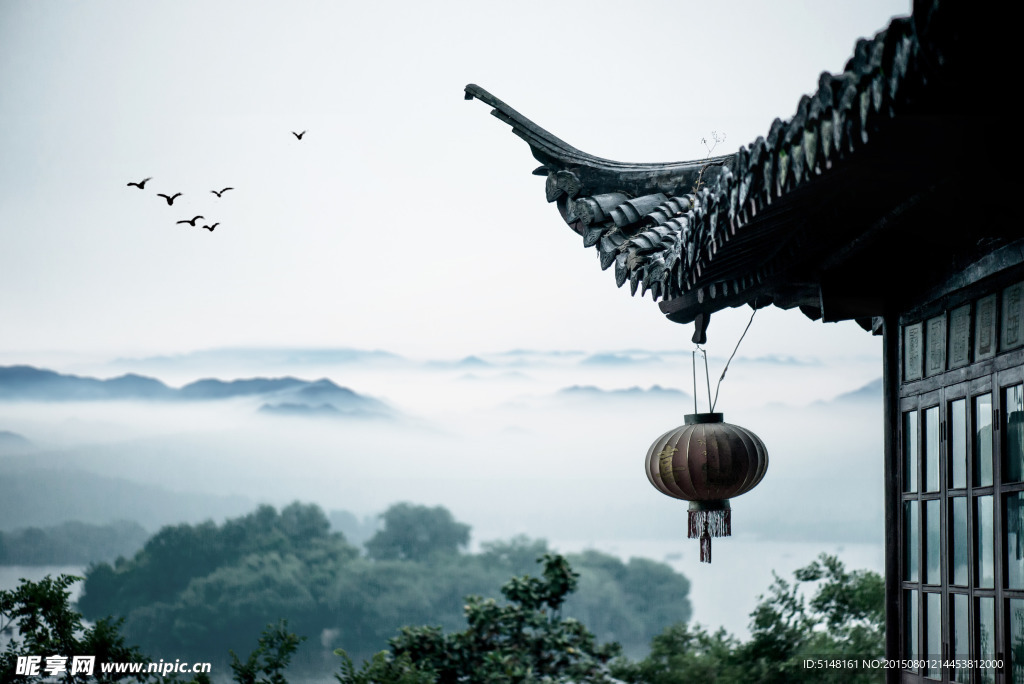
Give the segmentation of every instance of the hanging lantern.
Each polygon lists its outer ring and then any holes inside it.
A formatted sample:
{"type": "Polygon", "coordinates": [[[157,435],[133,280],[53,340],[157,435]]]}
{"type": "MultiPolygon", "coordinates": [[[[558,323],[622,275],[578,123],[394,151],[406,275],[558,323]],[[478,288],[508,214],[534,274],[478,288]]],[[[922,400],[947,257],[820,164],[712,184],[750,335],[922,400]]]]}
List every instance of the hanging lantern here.
{"type": "Polygon", "coordinates": [[[723,413],[697,413],[685,415],[684,425],[665,433],[652,444],[646,458],[647,477],[658,490],[669,496],[690,501],[688,516],[688,538],[700,538],[700,561],[711,563],[711,537],[731,536],[731,513],[729,500],[750,490],[760,482],[766,471],[768,463],[767,451],[761,439],[745,428],[723,422],[723,413]]]}

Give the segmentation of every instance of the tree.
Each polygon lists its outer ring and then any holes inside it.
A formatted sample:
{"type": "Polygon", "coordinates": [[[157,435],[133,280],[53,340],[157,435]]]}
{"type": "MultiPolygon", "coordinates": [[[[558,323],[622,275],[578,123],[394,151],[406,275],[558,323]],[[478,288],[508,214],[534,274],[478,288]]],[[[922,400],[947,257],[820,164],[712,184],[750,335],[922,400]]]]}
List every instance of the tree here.
{"type": "Polygon", "coordinates": [[[300,643],[305,639],[288,631],[286,619],[274,624],[268,624],[259,638],[257,647],[243,663],[232,650],[230,653],[232,670],[237,684],[287,684],[284,673],[300,643]]]}
{"type": "Polygon", "coordinates": [[[468,627],[464,631],[445,634],[440,627],[405,627],[390,641],[391,651],[380,653],[357,671],[345,651],[337,651],[343,657],[342,672],[336,677],[341,684],[402,684],[470,682],[512,684],[535,682],[572,682],[578,684],[611,684],[607,663],[620,652],[617,643],[598,645],[593,635],[578,620],[561,617],[561,608],[567,596],[576,588],[578,576],[563,556],[546,553],[538,562],[544,563],[543,577],[515,576],[501,588],[507,604],[473,595],[467,598],[465,612],[468,627]]]}
{"type": "Polygon", "coordinates": [[[220,527],[211,521],[194,525],[184,524],[162,527],[130,560],[121,560],[112,567],[104,562],[87,569],[83,594],[77,604],[88,619],[110,614],[128,616],[140,606],[162,603],[171,604],[195,581],[208,576],[220,569],[241,563],[253,555],[302,553],[327,546],[334,548],[349,548],[352,558],[359,552],[347,545],[340,533],[330,533],[328,520],[318,506],[296,502],[284,508],[279,515],[272,506],[262,505],[249,515],[225,521],[220,527]]]}
{"type": "Polygon", "coordinates": [[[384,527],[365,543],[369,557],[375,560],[407,560],[422,561],[435,554],[455,554],[469,543],[470,526],[455,521],[450,511],[440,506],[433,508],[405,503],[400,503],[391,506],[383,515],[384,527]]]}
{"type": "Polygon", "coordinates": [[[519,535],[508,540],[499,540],[482,542],[479,557],[486,566],[517,574],[526,572],[535,565],[537,559],[549,551],[546,540],[540,539],[532,539],[524,535],[519,535]]]}
{"type": "Polygon", "coordinates": [[[0,656],[0,682],[34,682],[48,679],[42,666],[36,675],[16,674],[18,656],[64,657],[64,672],[59,675],[67,684],[90,681],[107,682],[128,679],[146,681],[145,675],[105,674],[99,671],[99,662],[143,662],[148,660],[137,648],[127,646],[119,631],[120,622],[101,618],[93,627],[85,628],[80,614],[70,608],[68,587],[82,578],[62,574],[55,579],[49,576],[37,582],[23,580],[16,589],[0,591],[0,633],[17,631],[17,636],[11,639],[0,656]],[[95,671],[91,677],[83,672],[72,673],[73,657],[82,655],[95,656],[95,671]]]}
{"type": "Polygon", "coordinates": [[[638,662],[617,661],[613,668],[614,674],[624,681],[632,683],[655,684],[730,684],[748,681],[736,656],[739,642],[722,628],[712,634],[699,625],[691,626],[677,622],[652,639],[650,655],[638,662]]]}
{"type": "Polygon", "coordinates": [[[376,654],[358,670],[345,651],[338,649],[335,653],[344,658],[339,673],[334,676],[341,684],[435,684],[438,680],[433,672],[420,670],[406,653],[395,657],[385,650],[376,654]]]}
{"type": "Polygon", "coordinates": [[[651,655],[637,663],[618,662],[613,672],[623,681],[640,684],[681,684],[698,681],[720,684],[762,683],[821,683],[864,684],[884,681],[884,671],[880,669],[813,669],[802,666],[805,658],[853,659],[859,663],[864,658],[884,655],[884,581],[878,573],[862,570],[848,572],[837,557],[821,554],[818,559],[794,572],[794,582],[788,582],[777,576],[751,614],[751,639],[743,644],[721,630],[711,635],[700,627],[691,628],[681,624],[670,627],[653,640],[651,655]],[[804,584],[816,583],[813,595],[807,601],[804,584]]]}
{"type": "MultiPolygon", "coordinates": [[[[264,626],[285,616],[298,634],[317,635],[301,645],[292,661],[308,675],[331,672],[335,667],[334,648],[343,647],[357,663],[382,650],[404,625],[434,625],[448,632],[464,628],[466,595],[496,596],[508,578],[532,572],[538,558],[548,551],[545,541],[522,538],[484,544],[482,553],[458,552],[468,539],[468,526],[455,522],[448,511],[404,504],[392,507],[385,515],[387,526],[376,539],[378,555],[397,555],[384,550],[409,538],[433,539],[399,558],[377,559],[363,556],[338,533],[329,533],[325,516],[315,506],[292,504],[279,513],[265,505],[249,514],[217,524],[179,525],[162,529],[132,558],[90,567],[78,608],[88,620],[111,614],[125,617],[120,632],[152,657],[172,660],[185,654],[227,670],[229,649],[240,652],[257,638],[264,626]]],[[[600,642],[617,642],[630,657],[645,656],[652,638],[668,624],[689,619],[688,581],[665,564],[638,559],[628,561],[593,550],[567,558],[581,577],[560,612],[584,623],[600,642]]]]}
{"type": "Polygon", "coordinates": [[[622,645],[624,653],[634,658],[642,658],[648,653],[652,639],[668,625],[689,620],[691,613],[689,597],[689,581],[666,564],[646,559],[632,558],[626,564],[616,557],[593,550],[569,556],[571,562],[581,575],[578,591],[566,601],[566,611],[579,619],[603,639],[617,642],[622,645]]]}
{"type": "MultiPolygon", "coordinates": [[[[182,680],[176,675],[142,672],[133,674],[104,672],[102,665],[108,663],[131,663],[146,664],[152,661],[135,646],[127,646],[120,632],[120,620],[101,619],[92,627],[84,628],[81,614],[71,609],[68,587],[82,578],[61,574],[55,579],[49,576],[37,582],[25,580],[14,590],[0,590],[0,633],[17,632],[0,655],[0,681],[26,683],[50,681],[46,660],[53,656],[64,659],[58,677],[65,684],[104,683],[127,680],[164,684],[210,684],[211,680],[204,672],[193,679],[182,680]],[[43,656],[37,673],[17,673],[18,658],[28,656],[43,656]],[[74,656],[94,656],[92,671],[74,671],[74,656]]],[[[239,684],[288,684],[283,673],[302,638],[288,631],[286,622],[282,621],[275,625],[268,625],[253,652],[244,663],[231,652],[234,679],[239,684]]]]}

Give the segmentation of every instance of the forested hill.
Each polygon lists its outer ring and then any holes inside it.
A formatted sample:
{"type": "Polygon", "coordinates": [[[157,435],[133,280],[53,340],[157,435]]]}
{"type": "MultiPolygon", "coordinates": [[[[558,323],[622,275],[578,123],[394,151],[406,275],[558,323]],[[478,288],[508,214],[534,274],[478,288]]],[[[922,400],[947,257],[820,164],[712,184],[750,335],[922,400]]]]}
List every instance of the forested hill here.
{"type": "MultiPolygon", "coordinates": [[[[356,657],[368,656],[386,647],[388,638],[404,625],[440,625],[447,629],[464,628],[464,598],[471,594],[494,596],[511,575],[538,572],[537,559],[548,549],[545,541],[522,538],[483,544],[481,553],[466,553],[471,528],[455,520],[447,509],[397,504],[383,514],[384,526],[359,549],[331,529],[327,518],[317,506],[294,503],[279,512],[268,505],[219,525],[212,523],[163,527],[132,558],[90,567],[78,607],[85,617],[123,616],[125,637],[153,656],[218,661],[230,650],[246,651],[267,624],[286,617],[292,630],[307,637],[296,663],[314,669],[337,666],[332,651],[340,647],[356,657]]],[[[579,589],[566,604],[563,614],[580,619],[601,641],[617,641],[631,654],[645,653],[653,637],[669,625],[690,619],[689,581],[665,564],[637,558],[624,562],[606,554],[590,551],[568,557],[580,576],[579,589]]]]}
{"type": "Polygon", "coordinates": [[[149,536],[145,529],[136,522],[120,521],[103,525],[98,525],[75,521],[70,521],[44,528],[34,527],[23,528],[6,532],[0,529],[0,565],[85,565],[94,561],[112,559],[134,553],[149,536]]]}

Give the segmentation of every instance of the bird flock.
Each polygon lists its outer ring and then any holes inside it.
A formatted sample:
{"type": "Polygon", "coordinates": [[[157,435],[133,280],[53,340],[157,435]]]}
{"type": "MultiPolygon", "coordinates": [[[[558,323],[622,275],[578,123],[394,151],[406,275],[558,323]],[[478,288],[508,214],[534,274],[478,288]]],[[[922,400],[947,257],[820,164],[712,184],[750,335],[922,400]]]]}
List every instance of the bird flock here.
{"type": "MultiPolygon", "coordinates": [[[[177,192],[172,195],[161,193],[156,193],[157,196],[163,198],[166,202],[168,206],[173,206],[176,199],[182,196],[182,192],[177,192]]],[[[178,220],[175,225],[186,224],[192,227],[196,227],[198,220],[206,218],[202,215],[197,215],[190,219],[178,220]]],[[[152,180],[152,177],[147,177],[140,181],[136,182],[128,182],[126,187],[135,187],[144,191],[147,183],[152,180]]],[[[210,192],[220,199],[224,193],[234,189],[234,187],[225,187],[220,190],[211,190],[210,192]]],[[[208,225],[204,224],[200,228],[213,232],[220,223],[216,222],[208,225]]],[[[291,132],[300,142],[307,131],[303,130],[301,133],[293,131],[291,132]]]]}

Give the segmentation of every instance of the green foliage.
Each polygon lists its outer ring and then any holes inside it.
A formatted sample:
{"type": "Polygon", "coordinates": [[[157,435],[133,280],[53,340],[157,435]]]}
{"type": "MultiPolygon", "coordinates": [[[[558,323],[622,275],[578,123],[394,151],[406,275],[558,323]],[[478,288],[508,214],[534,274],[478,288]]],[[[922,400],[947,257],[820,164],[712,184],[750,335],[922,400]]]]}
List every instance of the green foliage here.
{"type": "Polygon", "coordinates": [[[544,562],[543,578],[527,576],[513,577],[500,590],[508,603],[472,596],[466,599],[465,616],[468,627],[463,631],[446,634],[438,627],[405,627],[390,641],[391,651],[378,654],[358,671],[343,650],[338,653],[343,656],[342,673],[336,677],[341,684],[402,684],[472,682],[503,684],[536,682],[611,683],[607,664],[620,652],[617,644],[598,645],[595,638],[583,624],[572,618],[563,618],[560,610],[567,597],[576,587],[579,576],[564,557],[546,553],[540,560],[544,562]]]}
{"type": "Polygon", "coordinates": [[[618,678],[631,683],[660,684],[688,684],[692,683],[725,684],[757,680],[744,678],[741,664],[735,656],[740,643],[721,629],[712,634],[698,625],[694,626],[678,623],[667,628],[652,640],[650,655],[637,663],[618,661],[613,666],[613,671],[618,678]]]}
{"type": "Polygon", "coordinates": [[[146,530],[136,523],[123,521],[104,525],[96,525],[74,521],[51,527],[43,528],[32,527],[8,532],[0,532],[0,565],[84,565],[91,562],[110,560],[122,555],[133,553],[140,548],[148,537],[146,530]]]}
{"type": "MultiPolygon", "coordinates": [[[[257,638],[264,626],[285,617],[296,632],[311,636],[297,651],[293,666],[308,672],[334,668],[333,650],[343,647],[357,663],[386,647],[390,638],[405,625],[431,624],[451,632],[465,627],[465,595],[495,596],[507,578],[528,573],[548,550],[546,542],[523,537],[483,544],[481,554],[459,553],[469,527],[453,521],[448,511],[398,504],[384,514],[386,525],[377,550],[388,547],[381,540],[432,539],[436,548],[421,544],[411,555],[419,558],[364,558],[338,534],[331,534],[318,507],[293,504],[278,514],[269,506],[218,526],[211,522],[162,528],[132,559],[90,567],[79,608],[90,618],[111,614],[124,616],[123,634],[154,657],[175,658],[183,654],[227,668],[226,655],[230,649],[238,651],[257,638]]],[[[601,641],[617,641],[633,658],[644,655],[651,640],[665,625],[690,619],[689,581],[663,564],[635,558],[626,563],[611,555],[590,551],[567,557],[579,575],[578,590],[569,595],[561,612],[587,625],[601,641]]]]}
{"type": "Polygon", "coordinates": [[[508,540],[492,541],[482,543],[479,558],[486,567],[498,569],[514,574],[522,574],[533,568],[537,559],[549,551],[546,541],[530,539],[524,535],[520,535],[508,540]]]}
{"type": "Polygon", "coordinates": [[[405,503],[400,503],[391,506],[383,515],[384,527],[364,544],[370,558],[376,560],[404,560],[423,561],[435,554],[445,554],[452,555],[468,545],[471,526],[455,521],[450,511],[440,506],[432,508],[405,503]]]}
{"type": "Polygon", "coordinates": [[[884,579],[876,573],[864,570],[846,571],[844,566],[836,557],[823,554],[819,559],[796,573],[796,578],[801,581],[822,581],[810,604],[812,610],[824,619],[831,635],[841,642],[856,645],[862,642],[868,645],[876,645],[882,637],[879,631],[884,626],[884,579]]]}
{"type": "MultiPolygon", "coordinates": [[[[297,613],[308,628],[321,631],[321,644],[327,648],[322,625],[335,624],[339,613],[352,618],[335,630],[343,642],[363,647],[380,637],[381,626],[435,622],[435,626],[401,627],[387,642],[391,649],[376,654],[357,667],[346,651],[336,650],[343,660],[336,678],[340,684],[554,683],[715,684],[812,682],[865,684],[883,681],[883,670],[804,669],[803,659],[859,659],[881,655],[884,649],[884,582],[876,572],[848,571],[836,557],[825,555],[795,572],[793,583],[776,576],[751,615],[751,639],[742,643],[722,630],[713,633],[678,621],[652,638],[650,655],[635,663],[621,657],[618,643],[601,644],[580,619],[566,616],[587,580],[601,592],[594,598],[615,616],[624,604],[665,616],[658,602],[682,604],[688,614],[688,582],[661,564],[635,559],[627,564],[593,550],[570,558],[544,552],[542,577],[514,576],[501,587],[503,601],[472,595],[461,602],[460,630],[436,626],[435,616],[456,620],[442,609],[462,586],[487,583],[491,575],[522,564],[528,551],[546,550],[545,543],[522,538],[489,544],[476,556],[428,555],[429,563],[404,560],[376,561],[360,558],[337,536],[327,534],[315,507],[289,507],[287,515],[261,509],[255,515],[275,537],[268,543],[248,541],[237,545],[266,549],[188,583],[177,604],[155,603],[133,612],[131,619],[174,633],[195,660],[197,650],[267,613],[297,613]],[[577,562],[590,571],[578,574],[570,565],[577,562]]],[[[120,620],[100,619],[89,629],[69,606],[69,586],[79,578],[61,575],[0,592],[0,633],[12,635],[0,657],[0,681],[41,681],[43,676],[14,675],[18,655],[95,655],[97,663],[150,661],[136,646],[127,647],[120,620]]],[[[283,620],[266,625],[255,649],[244,662],[231,650],[229,663],[238,684],[286,684],[285,673],[305,637],[297,637],[283,620]]],[[[103,674],[98,667],[92,676],[63,674],[64,683],[125,680],[175,682],[155,675],[103,674]]],[[[243,542],[253,515],[213,530],[230,531],[243,542]]],[[[140,560],[139,556],[114,568],[93,570],[115,576],[140,560]]],[[[209,684],[209,677],[200,674],[190,684],[209,684]]],[[[591,604],[582,603],[583,611],[598,614],[591,604]]]]}
{"type": "Polygon", "coordinates": [[[779,683],[865,684],[884,681],[884,671],[879,669],[812,669],[803,667],[803,659],[862,659],[882,656],[884,652],[884,580],[878,573],[862,570],[849,572],[836,557],[822,554],[818,559],[794,572],[795,581],[791,583],[775,575],[767,594],[761,596],[751,616],[751,639],[743,644],[722,630],[711,634],[699,626],[673,625],[653,640],[650,656],[637,663],[619,662],[612,668],[617,677],[626,682],[641,684],[683,684],[691,682],[707,682],[712,684],[779,683]],[[805,583],[816,583],[809,601],[805,594],[805,583]]]}
{"type": "Polygon", "coordinates": [[[666,564],[646,559],[634,558],[625,563],[613,556],[592,550],[569,556],[570,562],[581,572],[580,589],[566,602],[566,611],[578,618],[603,639],[621,643],[625,653],[632,657],[641,657],[646,654],[652,639],[664,626],[689,619],[691,612],[689,598],[690,582],[666,564]]]}
{"type": "MultiPolygon", "coordinates": [[[[263,625],[282,616],[276,610],[293,607],[294,601],[313,589],[325,587],[333,578],[333,567],[342,565],[359,554],[339,533],[329,533],[329,523],[318,506],[293,503],[278,513],[272,506],[260,506],[254,513],[216,525],[211,521],[196,525],[167,526],[154,535],[131,560],[120,560],[113,567],[105,563],[89,567],[79,607],[88,619],[112,613],[127,617],[126,630],[135,638],[146,643],[151,635],[175,647],[189,641],[202,643],[211,632],[239,630],[253,634],[263,625]],[[185,622],[181,624],[182,611],[195,611],[195,617],[184,616],[185,622]]],[[[222,642],[209,643],[208,652],[224,653],[231,646],[222,642]]]]}
{"type": "Polygon", "coordinates": [[[379,652],[357,669],[353,661],[343,649],[336,649],[334,653],[343,659],[340,668],[340,673],[334,675],[341,684],[434,684],[438,681],[435,673],[419,669],[407,654],[396,656],[386,651],[379,652]]]}
{"type": "MultiPolygon", "coordinates": [[[[153,662],[135,646],[128,646],[120,632],[121,620],[100,619],[91,627],[85,628],[80,614],[71,608],[69,587],[81,578],[62,574],[55,579],[49,575],[37,582],[22,579],[17,589],[0,591],[0,634],[17,633],[7,643],[5,649],[0,655],[0,682],[33,682],[52,681],[53,676],[46,674],[44,662],[40,664],[38,675],[16,674],[18,656],[61,656],[66,658],[64,672],[57,678],[65,684],[90,682],[105,683],[131,680],[153,684],[211,684],[211,678],[205,673],[197,674],[195,678],[183,680],[174,675],[166,676],[154,673],[103,673],[103,663],[133,663],[146,664],[153,662]],[[91,656],[95,658],[92,674],[71,672],[73,656],[91,656]]],[[[287,666],[290,653],[278,647],[264,661],[270,664],[268,671],[279,674],[287,666]]],[[[297,643],[297,638],[281,628],[279,642],[286,644],[297,643]]],[[[260,680],[261,684],[287,684],[282,675],[276,679],[260,680]]],[[[255,684],[255,680],[242,680],[235,676],[239,684],[255,684]]],[[[260,640],[260,648],[269,651],[260,640]]]]}
{"type": "MultiPolygon", "coordinates": [[[[578,589],[567,598],[564,611],[587,625],[601,640],[618,642],[628,656],[638,658],[647,654],[651,641],[666,625],[689,620],[691,613],[689,580],[664,563],[634,557],[626,563],[614,556],[593,550],[566,555],[571,564],[580,574],[578,589]]],[[[534,540],[521,536],[507,541],[488,542],[481,545],[482,551],[476,558],[490,572],[504,575],[529,573],[539,556],[549,551],[544,540],[534,540]]]]}
{"type": "MultiPolygon", "coordinates": [[[[16,675],[17,656],[26,655],[66,657],[69,666],[73,656],[94,655],[97,663],[113,661],[129,661],[140,662],[149,660],[135,647],[128,647],[119,632],[119,622],[101,618],[93,627],[85,628],[80,614],[70,608],[68,587],[82,578],[61,574],[55,579],[49,576],[37,582],[23,580],[16,589],[0,591],[0,633],[9,630],[17,632],[0,655],[0,682],[37,682],[48,678],[42,670],[40,676],[16,675]]],[[[68,666],[62,680],[67,683],[91,681],[105,682],[129,679],[145,681],[145,675],[102,675],[97,664],[95,678],[80,674],[72,675],[68,666]]]]}
{"type": "Polygon", "coordinates": [[[243,663],[232,650],[230,653],[232,670],[237,684],[288,684],[284,675],[296,650],[305,637],[299,637],[287,630],[287,620],[282,620],[275,624],[268,624],[259,638],[257,647],[243,663]]]}

